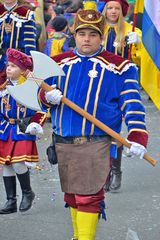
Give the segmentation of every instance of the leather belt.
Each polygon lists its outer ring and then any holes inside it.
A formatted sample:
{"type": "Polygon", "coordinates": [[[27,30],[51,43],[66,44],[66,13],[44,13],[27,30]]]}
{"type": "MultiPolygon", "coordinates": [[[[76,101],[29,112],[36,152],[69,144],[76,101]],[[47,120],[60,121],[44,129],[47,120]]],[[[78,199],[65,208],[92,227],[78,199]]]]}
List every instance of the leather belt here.
{"type": "Polygon", "coordinates": [[[82,144],[88,142],[94,142],[103,140],[111,138],[110,137],[109,135],[95,136],[74,137],[63,137],[59,135],[53,134],[54,141],[57,143],[72,144],[82,144]]]}
{"type": "Polygon", "coordinates": [[[6,120],[11,124],[20,124],[21,122],[21,120],[20,119],[16,119],[10,118],[6,120]]]}
{"type": "Polygon", "coordinates": [[[16,124],[18,120],[10,118],[7,120],[10,124],[16,124]]]}

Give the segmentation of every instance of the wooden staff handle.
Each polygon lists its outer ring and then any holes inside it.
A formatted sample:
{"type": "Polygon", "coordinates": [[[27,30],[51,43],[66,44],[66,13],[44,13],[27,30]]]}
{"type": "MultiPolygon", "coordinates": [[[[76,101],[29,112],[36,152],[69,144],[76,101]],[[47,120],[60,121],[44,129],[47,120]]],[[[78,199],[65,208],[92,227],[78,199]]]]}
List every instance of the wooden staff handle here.
{"type": "Polygon", "coordinates": [[[8,80],[7,80],[1,85],[0,86],[0,90],[4,90],[6,87],[8,83],[8,80]]]}
{"type": "MultiPolygon", "coordinates": [[[[83,109],[81,108],[77,105],[65,97],[64,98],[63,96],[61,101],[72,109],[91,122],[99,128],[118,141],[119,142],[128,148],[132,147],[131,146],[131,144],[126,141],[121,135],[114,131],[103,123],[94,117],[83,109]]],[[[144,154],[144,159],[154,166],[157,164],[157,160],[153,159],[152,157],[147,154],[144,154]]],[[[44,81],[41,86],[46,92],[53,90],[53,88],[46,83],[44,81]]]]}

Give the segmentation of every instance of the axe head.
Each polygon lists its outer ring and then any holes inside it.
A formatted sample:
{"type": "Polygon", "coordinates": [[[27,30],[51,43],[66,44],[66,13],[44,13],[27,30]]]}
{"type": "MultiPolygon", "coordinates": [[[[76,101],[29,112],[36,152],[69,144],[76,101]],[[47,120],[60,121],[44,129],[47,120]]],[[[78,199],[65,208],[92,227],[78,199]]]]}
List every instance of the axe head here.
{"type": "Polygon", "coordinates": [[[10,95],[18,102],[24,106],[25,106],[36,111],[40,111],[42,109],[41,108],[38,102],[37,96],[37,92],[39,87],[43,81],[44,80],[50,77],[55,76],[63,76],[65,75],[63,71],[59,65],[49,57],[46,55],[40,52],[35,51],[31,51],[31,53],[33,61],[33,78],[29,77],[25,82],[19,85],[13,86],[7,86],[7,89],[10,95]]]}
{"type": "Polygon", "coordinates": [[[45,54],[42,53],[37,51],[30,51],[33,61],[33,74],[36,78],[44,80],[50,77],[55,76],[63,76],[65,75],[61,67],[52,59],[45,54]]]}
{"type": "Polygon", "coordinates": [[[41,111],[41,108],[38,102],[37,96],[38,86],[35,81],[27,81],[27,80],[22,84],[14,86],[7,86],[7,89],[10,95],[19,103],[24,106],[36,111],[41,111]]]}

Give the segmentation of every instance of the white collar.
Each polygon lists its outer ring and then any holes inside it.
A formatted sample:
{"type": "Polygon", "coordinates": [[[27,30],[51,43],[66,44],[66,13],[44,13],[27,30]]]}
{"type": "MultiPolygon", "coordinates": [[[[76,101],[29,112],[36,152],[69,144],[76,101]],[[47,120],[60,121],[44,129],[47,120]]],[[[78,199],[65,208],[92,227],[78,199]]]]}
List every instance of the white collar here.
{"type": "Polygon", "coordinates": [[[19,80],[13,80],[9,79],[9,81],[13,86],[17,85],[18,81],[19,80]]]}
{"type": "Polygon", "coordinates": [[[17,0],[14,5],[10,6],[7,6],[4,2],[4,5],[5,9],[9,11],[17,5],[17,0]]]}

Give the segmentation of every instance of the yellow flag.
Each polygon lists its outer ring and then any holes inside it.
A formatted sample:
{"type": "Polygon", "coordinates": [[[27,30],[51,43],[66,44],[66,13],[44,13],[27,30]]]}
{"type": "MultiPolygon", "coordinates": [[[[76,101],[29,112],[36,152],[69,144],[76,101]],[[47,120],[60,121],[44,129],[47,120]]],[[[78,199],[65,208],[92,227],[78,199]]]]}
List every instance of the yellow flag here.
{"type": "Polygon", "coordinates": [[[141,54],[141,71],[141,84],[144,89],[146,92],[150,97],[158,109],[160,110],[160,72],[148,53],[145,48],[143,48],[141,54]]]}
{"type": "Polygon", "coordinates": [[[144,0],[136,0],[135,7],[134,8],[134,12],[135,14],[139,13],[143,13],[144,9],[144,0]]]}
{"type": "MultiPolygon", "coordinates": [[[[143,20],[142,29],[142,38],[143,42],[141,52],[140,78],[141,84],[144,89],[149,96],[152,100],[156,107],[160,110],[160,71],[157,62],[154,60],[158,59],[153,55],[152,48],[149,48],[149,45],[150,41],[153,45],[153,46],[157,44],[156,37],[158,37],[158,42],[159,40],[159,34],[155,27],[154,24],[152,24],[147,20],[151,18],[150,13],[151,7],[154,1],[152,0],[146,0],[145,4],[144,5],[144,0],[137,0],[136,2],[135,9],[135,13],[141,12],[145,16],[143,20]],[[150,4],[150,9],[147,9],[147,11],[143,11],[146,4],[150,4]],[[155,29],[154,33],[155,32],[157,31],[157,34],[152,35],[153,31],[150,31],[150,29],[155,29]],[[148,31],[145,30],[148,29],[148,31]]],[[[158,51],[157,53],[155,52],[158,56],[158,51]]],[[[159,5],[160,7],[160,2],[159,5]]],[[[157,8],[158,10],[158,5],[157,8]]]]}
{"type": "Polygon", "coordinates": [[[44,5],[43,0],[38,0],[39,5],[40,6],[36,8],[35,13],[35,17],[36,21],[40,23],[42,28],[42,30],[41,35],[39,40],[40,50],[42,51],[44,47],[47,37],[46,32],[44,18],[44,12],[43,14],[44,9],[44,5]]]}

